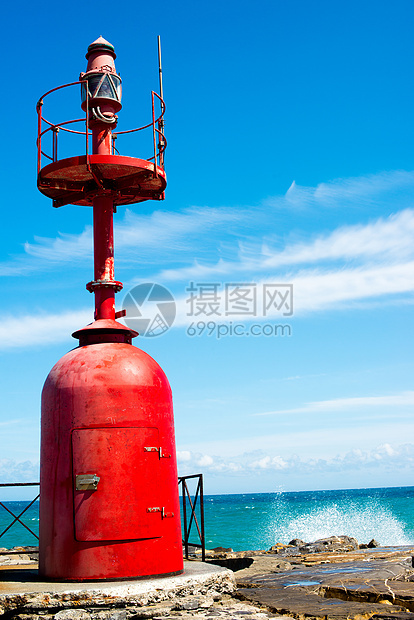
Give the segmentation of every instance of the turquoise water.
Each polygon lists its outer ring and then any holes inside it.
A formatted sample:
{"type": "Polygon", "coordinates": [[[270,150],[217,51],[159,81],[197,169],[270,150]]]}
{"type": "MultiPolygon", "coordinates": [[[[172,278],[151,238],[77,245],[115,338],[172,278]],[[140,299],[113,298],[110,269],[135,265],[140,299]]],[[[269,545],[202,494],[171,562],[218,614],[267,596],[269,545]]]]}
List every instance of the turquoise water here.
{"type": "MultiPolygon", "coordinates": [[[[362,544],[374,538],[383,546],[414,544],[414,487],[397,487],[390,488],[257,494],[217,495],[204,497],[206,542],[207,549],[219,546],[231,547],[235,550],[266,549],[278,542],[287,543],[294,537],[309,542],[327,536],[344,534],[355,537],[362,544]]],[[[15,524],[0,540],[0,547],[9,548],[18,545],[36,545],[37,540],[19,524],[15,524]]],[[[38,535],[38,501],[21,518],[38,535]]],[[[12,519],[0,505],[0,534],[12,519]]],[[[20,513],[29,502],[3,502],[15,513],[20,513]]],[[[190,541],[197,542],[197,534],[193,527],[190,541]]]]}
{"type": "Polygon", "coordinates": [[[374,537],[382,546],[414,544],[414,487],[280,493],[274,494],[253,494],[210,496],[205,498],[206,540],[206,547],[224,546],[231,547],[235,550],[254,549],[267,549],[277,542],[287,543],[294,538],[299,538],[307,542],[333,535],[346,535],[355,537],[360,543],[367,543],[374,537]]]}

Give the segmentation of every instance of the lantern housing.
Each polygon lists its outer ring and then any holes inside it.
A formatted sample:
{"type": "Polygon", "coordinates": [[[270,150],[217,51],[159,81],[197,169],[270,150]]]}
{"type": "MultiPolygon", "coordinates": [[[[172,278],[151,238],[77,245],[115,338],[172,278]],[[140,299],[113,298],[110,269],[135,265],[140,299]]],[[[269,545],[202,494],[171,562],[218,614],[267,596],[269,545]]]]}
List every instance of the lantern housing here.
{"type": "Polygon", "coordinates": [[[97,106],[101,106],[106,103],[110,103],[115,112],[121,110],[122,83],[121,79],[117,74],[105,72],[92,72],[82,75],[81,94],[81,107],[86,112],[86,104],[87,96],[89,99],[89,106],[92,108],[97,106]]]}

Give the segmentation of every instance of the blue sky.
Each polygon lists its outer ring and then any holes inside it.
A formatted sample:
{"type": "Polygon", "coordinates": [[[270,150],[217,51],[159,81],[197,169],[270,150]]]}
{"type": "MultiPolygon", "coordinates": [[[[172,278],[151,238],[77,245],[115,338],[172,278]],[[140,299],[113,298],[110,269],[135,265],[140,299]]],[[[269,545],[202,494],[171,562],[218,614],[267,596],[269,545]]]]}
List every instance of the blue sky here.
{"type": "MultiPolygon", "coordinates": [[[[51,366],[76,343],[69,334],[93,319],[93,300],[84,286],[92,277],[91,209],[71,206],[55,210],[36,188],[36,101],[47,89],[79,78],[88,44],[101,34],[115,45],[124,91],[119,130],[140,126],[149,121],[151,89],[158,89],[156,35],[162,36],[167,140],[166,168],[168,179],[166,201],[119,208],[115,217],[116,277],[125,284],[116,301],[120,309],[125,293],[143,281],[166,285],[177,301],[177,317],[171,330],[156,338],[138,338],[134,342],[155,358],[165,370],[173,389],[180,474],[204,472],[206,493],[221,493],[411,485],[414,454],[413,428],[414,156],[412,1],[333,1],[186,2],[143,5],[127,1],[100,16],[94,3],[74,1],[70,12],[46,0],[40,12],[32,3],[9,4],[4,12],[3,49],[13,90],[4,99],[2,244],[3,312],[0,342],[2,397],[0,420],[0,477],[3,482],[38,479],[40,392],[51,366]],[[220,296],[220,314],[188,316],[189,283],[216,285],[220,296]],[[257,294],[256,315],[225,315],[225,289],[248,284],[257,294]],[[275,307],[264,316],[261,300],[265,287],[293,285],[293,314],[285,315],[275,307]],[[252,335],[252,325],[289,325],[290,335],[252,335]],[[219,323],[223,331],[242,323],[244,335],[216,337],[219,323]],[[191,337],[187,328],[213,320],[215,328],[191,337]]],[[[56,99],[49,111],[55,121],[80,117],[79,92],[56,99]]],[[[129,137],[124,154],[148,157],[146,143],[129,137]]]]}

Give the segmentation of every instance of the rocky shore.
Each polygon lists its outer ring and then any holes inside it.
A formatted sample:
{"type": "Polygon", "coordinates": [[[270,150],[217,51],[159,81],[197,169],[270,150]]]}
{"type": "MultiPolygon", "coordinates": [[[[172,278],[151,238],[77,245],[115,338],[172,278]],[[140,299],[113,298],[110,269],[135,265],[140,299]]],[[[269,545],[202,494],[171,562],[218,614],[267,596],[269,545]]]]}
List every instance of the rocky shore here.
{"type": "MultiPolygon", "coordinates": [[[[113,596],[110,602],[68,598],[66,602],[52,605],[30,605],[22,594],[16,605],[7,606],[6,581],[0,583],[0,606],[3,605],[3,618],[10,620],[125,620],[181,618],[187,620],[194,617],[200,620],[229,619],[262,620],[268,618],[290,618],[316,620],[414,620],[414,572],[413,563],[414,547],[382,547],[374,540],[361,544],[348,536],[334,536],[329,538],[311,542],[292,540],[289,545],[275,544],[271,549],[235,552],[230,549],[218,548],[207,553],[207,563],[231,569],[219,574],[214,583],[197,587],[177,589],[173,596],[165,593],[156,597],[132,601],[113,596]]],[[[15,548],[12,552],[0,551],[0,568],[4,575],[35,568],[36,548],[15,548]]],[[[193,560],[186,566],[202,566],[194,553],[193,560]]]]}

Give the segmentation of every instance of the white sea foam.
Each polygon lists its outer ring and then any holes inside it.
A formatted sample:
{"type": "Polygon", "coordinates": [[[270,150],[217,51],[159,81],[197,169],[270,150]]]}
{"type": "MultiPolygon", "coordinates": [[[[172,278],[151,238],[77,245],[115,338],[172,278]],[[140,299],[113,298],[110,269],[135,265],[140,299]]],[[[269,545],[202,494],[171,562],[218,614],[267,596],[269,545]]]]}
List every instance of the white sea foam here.
{"type": "Polygon", "coordinates": [[[312,508],[303,514],[289,517],[286,513],[286,504],[283,510],[277,510],[279,502],[276,502],[276,513],[273,517],[273,523],[269,523],[267,531],[272,541],[286,543],[295,537],[307,542],[312,542],[318,539],[336,535],[347,535],[356,538],[359,543],[368,543],[373,537],[383,546],[413,544],[406,532],[403,525],[391,511],[371,500],[365,507],[351,503],[344,505],[334,503],[312,508]]]}

